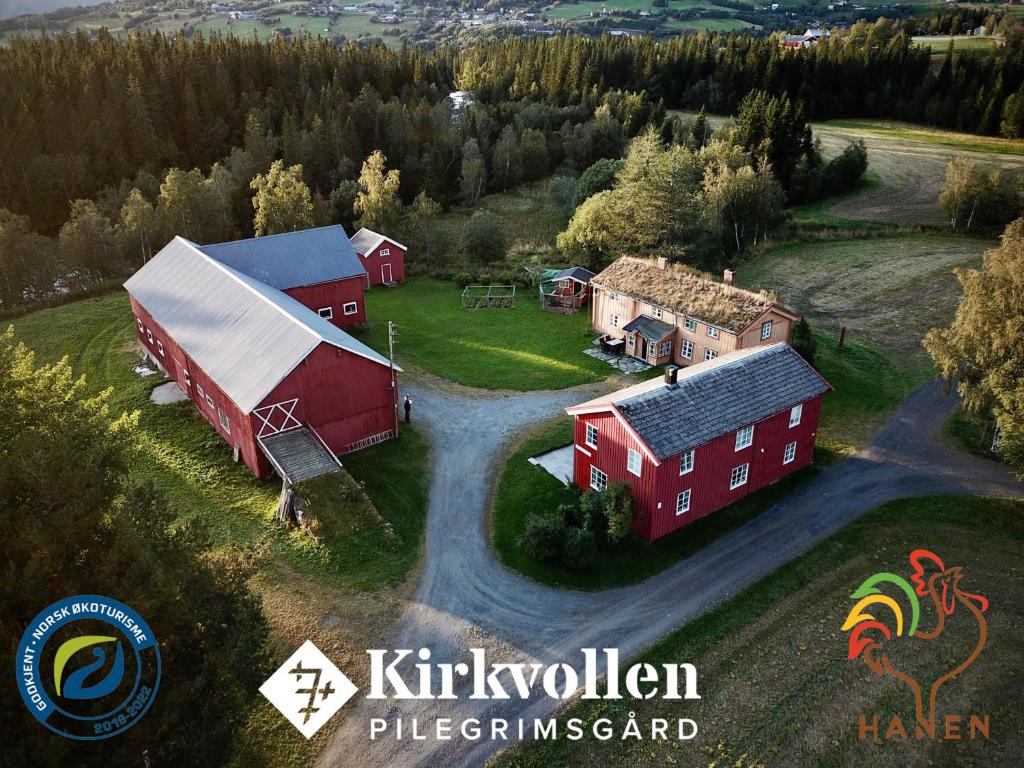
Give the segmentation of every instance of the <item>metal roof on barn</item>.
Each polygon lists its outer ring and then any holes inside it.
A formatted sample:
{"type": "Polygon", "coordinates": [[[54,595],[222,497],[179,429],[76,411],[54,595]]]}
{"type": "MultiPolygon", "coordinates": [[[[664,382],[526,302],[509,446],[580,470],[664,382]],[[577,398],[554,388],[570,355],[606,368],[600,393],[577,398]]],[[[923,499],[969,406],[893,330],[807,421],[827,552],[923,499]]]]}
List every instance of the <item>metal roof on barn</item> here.
{"type": "Polygon", "coordinates": [[[405,246],[397,241],[386,236],[365,228],[361,228],[352,237],[350,242],[354,250],[358,255],[363,256],[373,251],[380,245],[386,241],[391,243],[404,251],[408,249],[405,246]]]}
{"type": "Polygon", "coordinates": [[[249,413],[294,369],[321,343],[327,343],[388,367],[389,360],[287,295],[207,255],[196,244],[177,236],[123,284],[125,288],[243,412],[249,413]]]}
{"type": "Polygon", "coordinates": [[[203,253],[244,274],[281,290],[354,277],[365,277],[366,272],[341,225],[328,226],[215,244],[198,246],[203,253]]]}
{"type": "Polygon", "coordinates": [[[779,343],[730,353],[715,360],[697,364],[679,371],[676,385],[666,385],[660,377],[567,409],[571,413],[613,406],[660,461],[804,402],[829,390],[830,386],[790,345],[779,343]]]}

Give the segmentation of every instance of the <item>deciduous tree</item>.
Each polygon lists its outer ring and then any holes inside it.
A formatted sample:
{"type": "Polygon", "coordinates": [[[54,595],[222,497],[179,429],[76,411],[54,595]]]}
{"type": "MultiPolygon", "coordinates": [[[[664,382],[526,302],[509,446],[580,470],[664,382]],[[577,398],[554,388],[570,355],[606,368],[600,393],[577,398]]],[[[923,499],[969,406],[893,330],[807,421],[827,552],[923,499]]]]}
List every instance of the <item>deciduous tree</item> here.
{"type": "Polygon", "coordinates": [[[259,174],[251,181],[251,187],[255,192],[252,204],[255,210],[254,230],[257,237],[266,235],[298,230],[315,226],[315,210],[311,192],[303,180],[302,167],[297,165],[286,168],[283,161],[274,161],[266,175],[259,174]]]}

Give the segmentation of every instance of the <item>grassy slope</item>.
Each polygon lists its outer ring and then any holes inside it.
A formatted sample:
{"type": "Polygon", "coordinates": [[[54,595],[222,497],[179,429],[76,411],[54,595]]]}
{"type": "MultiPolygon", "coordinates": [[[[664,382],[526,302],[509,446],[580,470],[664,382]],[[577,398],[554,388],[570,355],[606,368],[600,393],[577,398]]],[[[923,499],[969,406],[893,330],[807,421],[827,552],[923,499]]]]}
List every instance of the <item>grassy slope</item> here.
{"type": "Polygon", "coordinates": [[[742,285],[774,289],[784,301],[806,315],[811,323],[834,332],[846,324],[852,339],[867,341],[916,364],[924,360],[920,341],[929,328],[948,323],[960,292],[953,267],[980,265],[981,253],[993,243],[975,238],[918,235],[799,243],[781,246],[754,258],[740,267],[736,276],[742,285]]]}
{"type": "MultiPolygon", "coordinates": [[[[1024,503],[953,496],[893,502],[867,515],[721,605],[679,628],[636,660],[654,664],[691,662],[697,667],[700,702],[632,701],[573,704],[564,715],[592,722],[599,717],[612,718],[619,734],[630,710],[642,728],[654,717],[695,719],[701,731],[692,742],[565,740],[530,744],[509,751],[495,762],[504,768],[564,767],[601,765],[610,768],[659,765],[716,766],[804,765],[849,766],[1010,765],[1024,750],[1024,737],[1017,725],[1024,714],[1024,657],[1018,651],[1024,619],[1024,593],[1020,588],[1019,550],[1024,543],[1024,503]],[[882,569],[909,576],[908,552],[917,547],[929,547],[949,564],[965,567],[963,589],[981,593],[990,599],[988,646],[977,662],[940,691],[938,713],[990,714],[992,740],[870,745],[857,740],[857,717],[860,712],[879,713],[884,722],[896,711],[907,724],[914,720],[909,690],[891,677],[877,678],[859,661],[846,661],[846,634],[839,629],[853,602],[848,596],[866,577],[882,569]]],[[[898,638],[893,650],[922,680],[932,680],[970,652],[977,629],[960,610],[950,621],[950,628],[935,644],[940,653],[915,653],[911,638],[898,638]]],[[[930,627],[935,618],[926,604],[922,609],[922,626],[930,627]]]]}
{"type": "Polygon", "coordinates": [[[1024,155],[1024,141],[956,132],[909,123],[884,120],[856,119],[858,120],[831,120],[824,122],[822,126],[846,129],[854,133],[862,133],[885,136],[957,149],[1018,155],[1024,155]]]}
{"type": "Polygon", "coordinates": [[[398,328],[396,359],[464,385],[492,389],[530,390],[559,388],[601,380],[615,371],[607,365],[581,353],[591,342],[588,312],[565,316],[541,311],[532,290],[519,288],[516,309],[465,310],[461,309],[461,292],[455,283],[419,277],[395,289],[374,288],[367,295],[367,315],[379,319],[360,338],[378,349],[386,349],[387,320],[394,320],[398,328]]]}
{"type": "Polygon", "coordinates": [[[547,472],[528,463],[528,458],[572,442],[571,422],[565,418],[543,425],[514,450],[502,471],[493,500],[492,533],[494,547],[503,564],[546,584],[587,589],[598,589],[638,582],[703,548],[707,544],[770,508],[813,477],[839,454],[849,453],[864,444],[909,392],[917,379],[877,351],[854,343],[839,351],[834,337],[818,333],[818,366],[836,390],[825,397],[815,464],[650,545],[633,535],[611,552],[602,553],[590,570],[577,573],[558,564],[538,562],[521,551],[517,543],[527,517],[536,511],[551,510],[571,499],[571,492],[547,472]]]}
{"type": "MultiPolygon", "coordinates": [[[[40,362],[53,361],[67,355],[77,373],[85,374],[93,390],[112,387],[111,413],[140,410],[139,455],[132,472],[138,480],[151,480],[168,495],[183,515],[204,520],[214,546],[236,543],[253,548],[261,567],[252,581],[272,625],[276,653],[282,657],[307,638],[334,651],[335,660],[342,664],[384,636],[401,607],[403,582],[419,557],[427,502],[427,447],[416,431],[406,429],[399,439],[346,458],[345,463],[354,480],[364,482],[369,501],[346,476],[322,490],[330,501],[322,509],[322,542],[276,525],[273,520],[279,483],[256,480],[244,466],[232,464],[228,448],[188,402],[156,407],[147,398],[152,387],[162,382],[159,377],[140,378],[130,371],[135,359],[133,325],[126,296],[119,293],[30,314],[13,322],[18,338],[36,351],[40,362]],[[395,537],[386,534],[385,520],[393,525],[395,537]]],[[[260,699],[240,745],[239,765],[298,766],[308,764],[329,736],[329,728],[309,743],[260,699]]]]}

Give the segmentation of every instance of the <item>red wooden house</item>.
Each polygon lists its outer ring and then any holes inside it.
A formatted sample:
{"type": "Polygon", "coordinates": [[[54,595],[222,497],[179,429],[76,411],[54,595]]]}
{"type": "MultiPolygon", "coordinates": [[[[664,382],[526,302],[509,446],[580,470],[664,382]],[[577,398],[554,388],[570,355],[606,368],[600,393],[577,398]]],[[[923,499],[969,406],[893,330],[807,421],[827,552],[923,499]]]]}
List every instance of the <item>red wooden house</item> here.
{"type": "Polygon", "coordinates": [[[832,387],[787,344],[779,343],[734,352],[682,369],[667,365],[664,379],[654,379],[566,409],[574,418],[574,480],[581,488],[602,490],[615,481],[629,482],[636,512],[631,526],[649,541],[659,538],[776,481],[812,461],[822,397],[832,387]]]}
{"type": "Polygon", "coordinates": [[[240,272],[284,292],[338,327],[348,327],[366,322],[364,291],[367,274],[341,225],[328,226],[210,245],[198,246],[203,253],[240,272]]]}
{"type": "Polygon", "coordinates": [[[351,246],[362,261],[366,274],[367,285],[393,284],[405,280],[404,254],[408,248],[394,240],[362,227],[351,239],[351,246]]]}
{"type": "Polygon", "coordinates": [[[397,373],[386,359],[286,293],[230,267],[187,240],[177,237],[125,282],[135,317],[138,338],[149,356],[189,395],[196,407],[252,471],[263,478],[275,470],[288,481],[296,482],[337,467],[335,456],[397,435],[397,373]]]}

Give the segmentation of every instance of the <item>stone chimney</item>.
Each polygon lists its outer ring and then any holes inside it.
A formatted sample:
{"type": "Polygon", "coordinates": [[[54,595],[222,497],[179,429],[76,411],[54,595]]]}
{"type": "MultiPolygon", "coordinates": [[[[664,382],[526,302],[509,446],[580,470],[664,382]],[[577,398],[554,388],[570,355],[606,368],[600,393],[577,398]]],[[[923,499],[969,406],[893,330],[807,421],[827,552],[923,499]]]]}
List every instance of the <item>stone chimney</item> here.
{"type": "Polygon", "coordinates": [[[656,262],[658,269],[663,270],[667,268],[668,263],[668,259],[665,257],[658,257],[656,262]]]}
{"type": "Polygon", "coordinates": [[[724,284],[731,286],[734,285],[735,271],[728,268],[724,270],[723,279],[724,284]]]}

